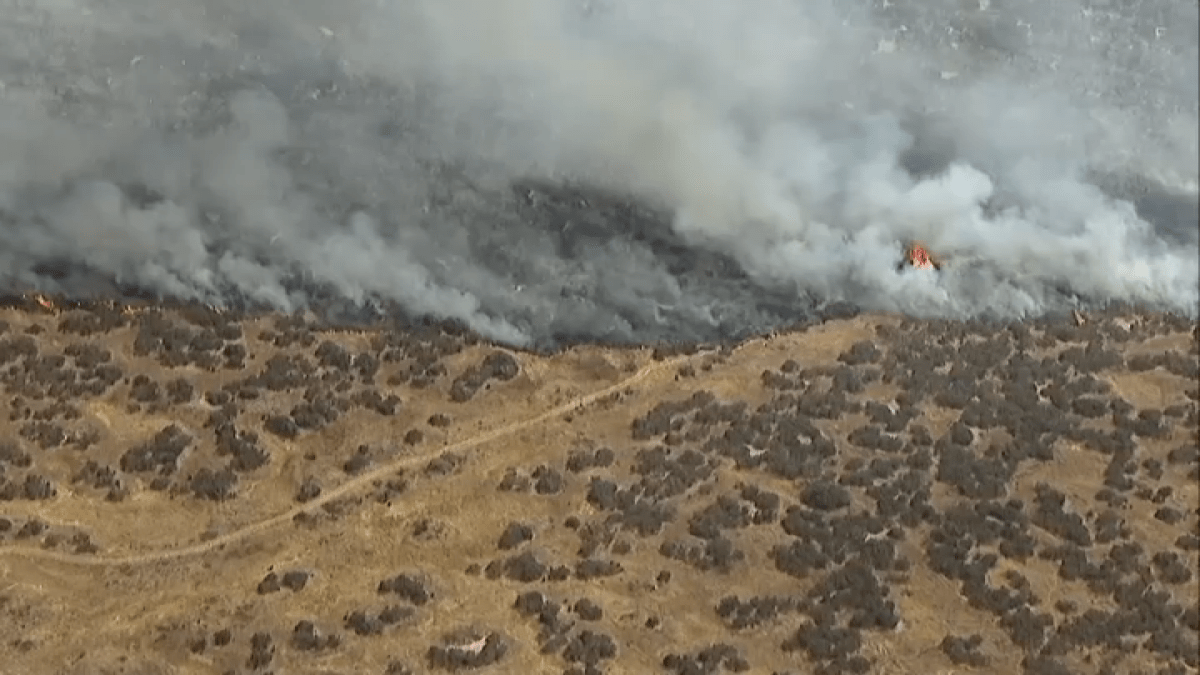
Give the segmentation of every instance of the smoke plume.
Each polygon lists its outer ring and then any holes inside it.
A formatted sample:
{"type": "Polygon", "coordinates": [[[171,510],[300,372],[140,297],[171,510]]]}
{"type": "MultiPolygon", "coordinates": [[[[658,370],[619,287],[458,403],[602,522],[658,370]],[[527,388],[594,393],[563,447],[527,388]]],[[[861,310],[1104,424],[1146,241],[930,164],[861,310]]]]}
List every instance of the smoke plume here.
{"type": "Polygon", "coordinates": [[[35,289],[78,296],[128,294],[331,314],[396,312],[456,319],[492,338],[521,346],[573,340],[714,339],[763,330],[807,316],[829,302],[920,316],[1023,317],[1120,301],[1195,315],[1200,301],[1197,193],[1200,17],[1194,0],[423,0],[0,0],[0,291],[35,289]],[[903,243],[917,239],[949,260],[939,274],[899,267],[903,243]]]}

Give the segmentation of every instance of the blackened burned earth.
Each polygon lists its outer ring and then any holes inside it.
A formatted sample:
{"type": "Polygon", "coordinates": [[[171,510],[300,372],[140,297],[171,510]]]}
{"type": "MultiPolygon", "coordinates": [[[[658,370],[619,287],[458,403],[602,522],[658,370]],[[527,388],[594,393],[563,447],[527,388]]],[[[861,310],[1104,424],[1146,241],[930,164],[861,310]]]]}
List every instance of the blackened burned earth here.
{"type": "MultiPolygon", "coordinates": [[[[579,184],[521,180],[503,189],[487,189],[445,166],[438,170],[448,194],[460,194],[440,206],[467,220],[500,219],[472,237],[469,254],[476,265],[503,287],[482,311],[503,310],[483,323],[510,324],[513,330],[494,328],[490,336],[507,344],[544,352],[582,344],[630,345],[669,342],[733,343],[774,330],[789,330],[826,320],[851,317],[864,310],[859,304],[753,278],[728,254],[688,244],[672,227],[670,211],[626,195],[579,184]]],[[[327,324],[359,329],[382,320],[410,327],[433,321],[473,321],[435,308],[425,312],[381,295],[346,293],[298,267],[287,269],[276,294],[301,299],[303,308],[327,324]]],[[[25,276],[0,278],[0,292],[11,304],[28,291],[48,290],[82,303],[107,298],[136,303],[180,302],[181,297],[130,279],[113,278],[82,259],[57,258],[39,262],[25,276]]],[[[1131,200],[1164,240],[1184,249],[1195,248],[1196,204],[1189,200],[1109,177],[1103,185],[1118,198],[1131,200]]],[[[1043,280],[1030,279],[1041,299],[1036,313],[1065,314],[1073,309],[1122,311],[1124,304],[1082,294],[1060,281],[1042,288],[1043,280]]],[[[260,312],[278,308],[278,298],[268,300],[231,287],[210,298],[222,308],[236,312],[260,312]]],[[[164,197],[143,186],[116,186],[131,207],[151,209],[164,204],[164,197]]],[[[227,254],[219,237],[210,242],[208,255],[217,260],[227,254]]],[[[992,317],[996,311],[985,307],[979,311],[992,317]]],[[[901,246],[897,242],[896,261],[901,261],[901,246]]]]}
{"type": "MultiPolygon", "coordinates": [[[[577,344],[645,344],[657,341],[732,342],[775,329],[858,313],[852,304],[797,293],[794,288],[765,287],[753,280],[727,255],[686,245],[670,228],[670,213],[624,196],[588,187],[519,181],[508,189],[488,192],[459,176],[458,190],[469,192],[487,204],[486,212],[504,219],[473,239],[471,257],[506,286],[505,314],[496,318],[512,322],[522,334],[502,341],[542,351],[577,344]],[[542,265],[526,256],[540,254],[557,260],[557,267],[538,277],[542,265]],[[619,270],[619,258],[646,264],[647,269],[619,270]],[[527,255],[524,248],[543,252],[527,255]]],[[[146,303],[177,302],[180,298],[131,280],[114,279],[83,260],[62,258],[39,263],[30,273],[36,284],[0,276],[0,290],[12,303],[25,291],[50,290],[77,301],[116,298],[123,302],[146,303]]],[[[392,323],[415,326],[438,312],[422,313],[382,296],[352,297],[298,269],[282,278],[281,291],[304,300],[304,307],[328,324],[362,328],[385,317],[392,323]]],[[[272,303],[231,288],[212,299],[223,308],[238,312],[270,310],[272,303]]],[[[141,208],[152,208],[164,199],[146,188],[123,186],[124,198],[141,208]]],[[[1078,304],[1079,299],[1065,294],[1058,310],[1078,304]]],[[[224,256],[220,240],[211,243],[213,258],[224,256]]]]}
{"type": "Polygon", "coordinates": [[[34,297],[0,311],[0,625],[6,626],[0,659],[12,673],[269,673],[862,673],[1193,674],[1199,672],[1200,452],[1197,442],[1200,353],[1194,321],[1138,311],[1088,312],[1021,323],[922,321],[882,315],[850,315],[724,346],[637,348],[574,347],[551,354],[512,351],[448,323],[342,329],[304,316],[244,316],[200,306],[73,305],[34,297]]]}

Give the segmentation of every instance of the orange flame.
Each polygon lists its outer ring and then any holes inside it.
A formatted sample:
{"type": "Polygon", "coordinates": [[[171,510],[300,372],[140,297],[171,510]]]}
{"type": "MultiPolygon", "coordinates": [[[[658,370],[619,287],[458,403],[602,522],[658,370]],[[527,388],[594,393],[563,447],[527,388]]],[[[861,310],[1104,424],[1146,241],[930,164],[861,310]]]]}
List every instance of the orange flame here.
{"type": "Polygon", "coordinates": [[[906,254],[907,260],[911,266],[917,269],[928,270],[934,270],[940,268],[939,264],[935,261],[927,249],[922,244],[914,243],[909,245],[906,254]]]}

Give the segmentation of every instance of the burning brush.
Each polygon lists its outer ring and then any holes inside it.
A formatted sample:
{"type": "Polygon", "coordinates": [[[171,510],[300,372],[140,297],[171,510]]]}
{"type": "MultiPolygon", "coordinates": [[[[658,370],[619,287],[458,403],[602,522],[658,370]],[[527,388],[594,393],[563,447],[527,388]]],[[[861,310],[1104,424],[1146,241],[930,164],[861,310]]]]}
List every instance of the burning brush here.
{"type": "Polygon", "coordinates": [[[944,261],[938,256],[930,252],[924,244],[914,241],[907,244],[905,248],[903,261],[900,267],[908,266],[915,269],[924,270],[932,270],[936,271],[941,270],[944,261]]]}

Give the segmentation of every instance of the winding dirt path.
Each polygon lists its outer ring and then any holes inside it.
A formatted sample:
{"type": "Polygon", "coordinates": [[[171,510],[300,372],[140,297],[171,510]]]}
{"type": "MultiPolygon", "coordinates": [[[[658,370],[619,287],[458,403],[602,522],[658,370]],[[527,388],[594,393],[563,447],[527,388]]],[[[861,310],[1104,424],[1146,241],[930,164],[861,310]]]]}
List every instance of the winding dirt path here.
{"type": "Polygon", "coordinates": [[[460,441],[423,453],[403,456],[347,481],[312,500],[271,517],[255,522],[207,541],[175,548],[137,554],[108,556],[88,554],[76,554],[31,547],[13,546],[0,548],[0,558],[11,557],[50,561],[72,565],[90,567],[105,567],[150,564],[208,553],[290,521],[300,514],[313,511],[325,505],[347,496],[397,471],[427,462],[445,453],[469,449],[524,430],[588,405],[637,383],[656,373],[711,353],[702,351],[695,354],[650,363],[629,377],[607,387],[576,398],[547,410],[533,417],[508,424],[460,441]]]}

